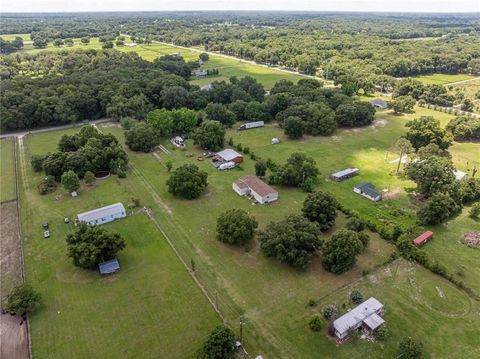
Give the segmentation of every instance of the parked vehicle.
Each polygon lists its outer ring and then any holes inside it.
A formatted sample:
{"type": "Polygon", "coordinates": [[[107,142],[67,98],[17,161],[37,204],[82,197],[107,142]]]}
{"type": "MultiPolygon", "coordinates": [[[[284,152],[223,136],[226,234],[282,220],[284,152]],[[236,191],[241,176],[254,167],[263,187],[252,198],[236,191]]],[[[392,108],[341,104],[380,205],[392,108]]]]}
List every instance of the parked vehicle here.
{"type": "Polygon", "coordinates": [[[44,233],[44,238],[49,238],[50,237],[50,233],[49,230],[45,230],[44,233]]]}
{"type": "Polygon", "coordinates": [[[64,223],[68,224],[69,222],[69,218],[65,216],[64,217],[64,223]]]}
{"type": "Polygon", "coordinates": [[[255,121],[257,122],[252,122],[243,124],[237,129],[240,130],[244,130],[256,128],[265,126],[264,125],[264,121],[255,121]]]}
{"type": "Polygon", "coordinates": [[[233,169],[235,167],[236,163],[232,161],[230,161],[225,163],[224,163],[219,166],[219,170],[221,171],[230,170],[228,169],[233,169]]]}
{"type": "Polygon", "coordinates": [[[49,228],[49,223],[48,222],[44,222],[42,225],[44,229],[44,230],[48,230],[49,228]]]}

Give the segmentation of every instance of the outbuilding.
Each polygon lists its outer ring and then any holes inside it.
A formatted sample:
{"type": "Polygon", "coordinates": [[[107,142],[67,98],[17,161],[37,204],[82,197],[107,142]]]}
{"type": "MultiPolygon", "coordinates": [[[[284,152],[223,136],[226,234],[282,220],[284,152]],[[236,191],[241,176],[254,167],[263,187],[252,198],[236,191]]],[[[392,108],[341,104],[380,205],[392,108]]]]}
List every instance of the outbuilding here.
{"type": "Polygon", "coordinates": [[[353,191],[375,202],[380,201],[382,198],[382,193],[375,190],[375,186],[372,184],[368,182],[364,183],[362,183],[353,187],[353,191]]]}
{"type": "Polygon", "coordinates": [[[350,329],[360,330],[363,327],[372,333],[385,323],[382,317],[384,313],[384,306],[376,298],[371,297],[356,307],[334,321],[333,324],[335,331],[335,336],[341,340],[348,338],[348,333],[350,329]]]}
{"type": "Polygon", "coordinates": [[[77,222],[84,222],[91,225],[97,225],[106,223],[122,218],[126,217],[126,211],[122,203],[119,202],[111,205],[99,208],[86,212],[78,214],[76,218],[77,222]]]}
{"type": "Polygon", "coordinates": [[[371,101],[370,102],[370,103],[373,107],[381,109],[386,109],[388,106],[388,102],[382,99],[378,98],[371,101]]]}
{"type": "Polygon", "coordinates": [[[250,196],[254,198],[258,203],[262,204],[272,202],[278,200],[278,192],[259,178],[253,175],[246,175],[241,177],[237,180],[232,183],[233,190],[241,196],[250,196]]]}
{"type": "Polygon", "coordinates": [[[334,173],[329,176],[330,179],[339,182],[345,180],[354,176],[358,174],[359,173],[359,169],[357,168],[349,168],[338,172],[334,173]]]}
{"type": "Polygon", "coordinates": [[[110,260],[99,263],[99,270],[101,275],[111,274],[116,272],[119,271],[120,267],[119,263],[117,259],[113,259],[111,260],[110,260]]]}
{"type": "Polygon", "coordinates": [[[237,152],[232,149],[225,149],[225,150],[218,152],[217,155],[221,160],[225,162],[229,162],[231,161],[236,163],[240,163],[243,162],[243,156],[237,152]]]}
{"type": "Polygon", "coordinates": [[[431,231],[427,231],[413,240],[413,244],[418,247],[420,247],[422,246],[431,239],[433,238],[433,232],[431,231]]]}

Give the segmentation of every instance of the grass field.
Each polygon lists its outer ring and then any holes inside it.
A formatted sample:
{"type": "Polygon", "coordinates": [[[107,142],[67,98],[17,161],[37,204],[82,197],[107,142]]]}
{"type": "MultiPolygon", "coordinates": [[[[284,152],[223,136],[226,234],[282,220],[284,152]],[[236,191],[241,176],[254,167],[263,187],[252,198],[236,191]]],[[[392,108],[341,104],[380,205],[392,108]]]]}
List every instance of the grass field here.
{"type": "Polygon", "coordinates": [[[1,171],[0,176],[0,202],[11,200],[16,198],[15,179],[15,173],[14,150],[14,141],[12,138],[0,139],[0,154],[1,162],[0,167],[1,171]]]}
{"type": "Polygon", "coordinates": [[[434,74],[430,75],[426,75],[422,76],[414,77],[413,78],[420,81],[424,84],[431,84],[446,85],[450,83],[467,80],[473,78],[473,76],[472,75],[464,74],[457,74],[453,75],[449,74],[434,74]]]}
{"type": "MultiPolygon", "coordinates": [[[[78,198],[71,198],[61,187],[53,194],[41,196],[36,193],[36,186],[42,177],[27,167],[27,190],[22,191],[22,219],[27,277],[43,296],[43,304],[31,319],[32,350],[34,358],[75,358],[96,357],[115,358],[121,353],[125,357],[191,358],[212,328],[219,323],[219,319],[203,295],[157,229],[144,213],[135,214],[125,219],[106,225],[108,229],[122,233],[127,242],[127,248],[118,255],[122,271],[112,276],[101,278],[97,271],[89,271],[76,268],[66,256],[65,235],[73,230],[73,224],[63,224],[63,215],[73,219],[79,212],[120,201],[126,205],[147,193],[132,175],[122,181],[114,177],[97,183],[94,188],[81,187],[78,198]],[[44,239],[41,225],[45,220],[50,223],[51,238],[44,239]]],[[[28,154],[37,154],[55,150],[58,139],[65,133],[73,134],[77,129],[30,135],[26,139],[28,154]]]]}
{"type": "Polygon", "coordinates": [[[17,37],[21,37],[24,42],[27,41],[31,41],[30,36],[30,34],[0,34],[0,37],[7,41],[9,41],[13,40],[17,37]]]}

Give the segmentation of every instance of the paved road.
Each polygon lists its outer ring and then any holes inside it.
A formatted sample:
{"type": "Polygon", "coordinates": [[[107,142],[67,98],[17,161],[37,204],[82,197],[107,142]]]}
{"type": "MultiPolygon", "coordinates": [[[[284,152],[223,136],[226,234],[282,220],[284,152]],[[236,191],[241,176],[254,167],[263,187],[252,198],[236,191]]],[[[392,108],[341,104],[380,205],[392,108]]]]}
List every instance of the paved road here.
{"type": "MultiPolygon", "coordinates": [[[[57,126],[54,126],[37,129],[29,131],[26,130],[22,131],[8,133],[4,133],[0,134],[0,138],[15,137],[23,137],[28,134],[47,132],[64,129],[71,128],[77,126],[81,126],[84,124],[82,123],[77,123],[73,124],[57,126]]],[[[89,121],[88,124],[93,125],[95,125],[101,123],[113,121],[110,119],[98,119],[100,120],[89,121]]]]}

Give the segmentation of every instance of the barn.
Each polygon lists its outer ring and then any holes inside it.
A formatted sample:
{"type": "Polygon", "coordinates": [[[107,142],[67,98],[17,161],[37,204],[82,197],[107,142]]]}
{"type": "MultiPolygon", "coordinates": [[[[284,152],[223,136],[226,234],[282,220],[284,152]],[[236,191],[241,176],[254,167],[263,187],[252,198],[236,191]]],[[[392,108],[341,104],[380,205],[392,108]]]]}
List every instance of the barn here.
{"type": "Polygon", "coordinates": [[[119,202],[114,204],[78,214],[76,218],[77,222],[84,222],[91,225],[97,225],[106,223],[122,218],[126,217],[126,211],[122,203],[119,202]]]}
{"type": "Polygon", "coordinates": [[[253,175],[246,175],[239,178],[239,179],[232,183],[233,190],[241,196],[252,196],[255,200],[261,204],[272,202],[278,200],[278,192],[267,184],[257,177],[253,175]]]}
{"type": "Polygon", "coordinates": [[[418,247],[422,246],[431,239],[433,238],[433,232],[429,231],[424,232],[424,233],[413,240],[413,244],[418,247]]]}
{"type": "Polygon", "coordinates": [[[237,152],[231,149],[225,149],[225,150],[218,152],[217,155],[223,162],[228,162],[233,161],[231,162],[239,163],[243,162],[243,156],[237,152]]]}

